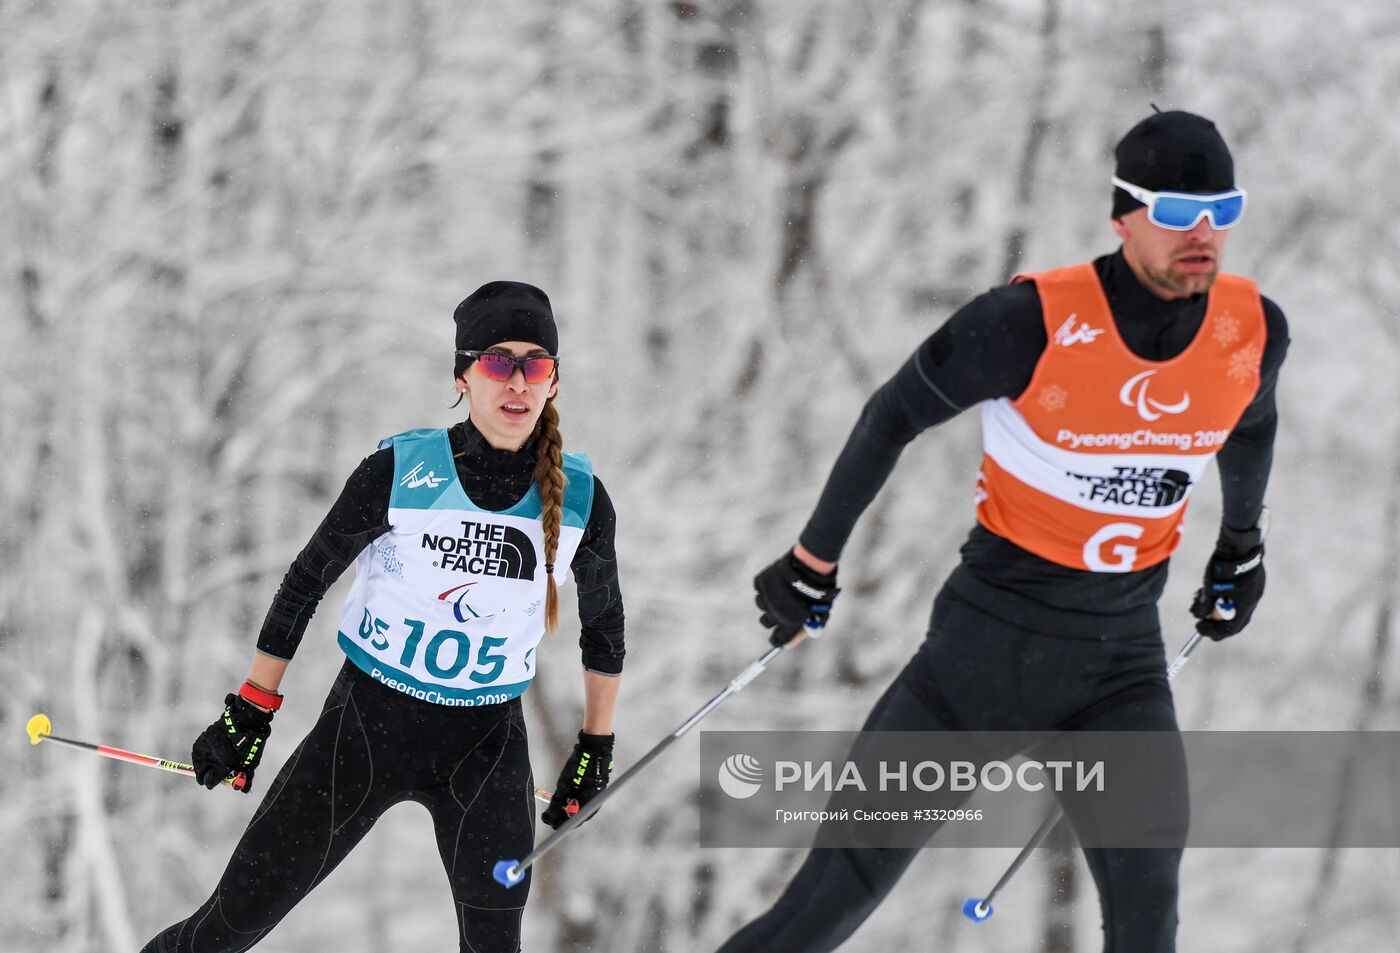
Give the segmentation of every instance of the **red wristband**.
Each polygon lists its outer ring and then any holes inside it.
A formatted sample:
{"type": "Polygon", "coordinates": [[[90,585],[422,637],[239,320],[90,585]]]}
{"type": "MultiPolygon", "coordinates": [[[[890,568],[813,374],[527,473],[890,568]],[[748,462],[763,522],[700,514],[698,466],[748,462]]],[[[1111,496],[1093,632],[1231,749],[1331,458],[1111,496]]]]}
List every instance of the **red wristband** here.
{"type": "Polygon", "coordinates": [[[255,685],[249,681],[245,681],[238,691],[240,697],[256,705],[273,712],[279,710],[284,700],[283,695],[265,690],[255,685]]]}

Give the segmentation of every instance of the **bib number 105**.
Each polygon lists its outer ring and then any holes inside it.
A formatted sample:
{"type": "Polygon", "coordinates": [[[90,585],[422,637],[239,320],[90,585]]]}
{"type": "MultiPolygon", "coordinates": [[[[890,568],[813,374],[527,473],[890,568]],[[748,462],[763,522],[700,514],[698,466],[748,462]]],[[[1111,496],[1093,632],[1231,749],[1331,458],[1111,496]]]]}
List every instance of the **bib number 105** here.
{"type": "MultiPolygon", "coordinates": [[[[421,646],[423,666],[435,679],[454,680],[469,664],[473,664],[471,638],[464,632],[451,629],[441,629],[424,643],[426,624],[420,620],[404,619],[402,624],[409,629],[399,661],[400,668],[411,671],[421,646]]],[[[505,644],[507,639],[484,635],[477,646],[473,671],[468,673],[468,679],[478,684],[490,684],[499,678],[505,666],[506,656],[495,651],[505,644]]],[[[392,626],[384,620],[374,617],[366,609],[358,633],[361,639],[371,640],[371,646],[380,651],[388,649],[391,643],[386,636],[392,626]]]]}

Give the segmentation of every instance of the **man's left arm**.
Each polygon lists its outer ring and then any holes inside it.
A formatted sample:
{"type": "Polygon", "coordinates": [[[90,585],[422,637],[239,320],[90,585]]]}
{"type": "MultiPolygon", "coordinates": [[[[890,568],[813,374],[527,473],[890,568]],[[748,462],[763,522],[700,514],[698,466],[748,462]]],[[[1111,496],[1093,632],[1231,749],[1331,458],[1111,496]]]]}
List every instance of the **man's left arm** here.
{"type": "Polygon", "coordinates": [[[1264,591],[1265,574],[1263,565],[1264,497],[1272,465],[1274,440],[1279,424],[1275,396],[1279,373],[1289,345],[1287,321],[1281,309],[1266,297],[1263,301],[1267,332],[1266,346],[1261,361],[1259,390],[1217,457],[1223,496],[1222,524],[1217,542],[1191,610],[1199,618],[1198,631],[1217,640],[1236,634],[1247,625],[1264,591]],[[1212,619],[1218,599],[1232,605],[1234,616],[1227,619],[1212,619]]]}

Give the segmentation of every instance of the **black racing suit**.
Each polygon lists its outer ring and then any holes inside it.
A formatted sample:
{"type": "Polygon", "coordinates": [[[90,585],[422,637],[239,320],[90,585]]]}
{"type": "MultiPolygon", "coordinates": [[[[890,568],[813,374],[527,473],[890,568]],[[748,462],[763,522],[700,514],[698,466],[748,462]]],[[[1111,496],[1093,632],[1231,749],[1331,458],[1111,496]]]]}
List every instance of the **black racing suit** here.
{"type": "MultiPolygon", "coordinates": [[[[1094,573],[1053,564],[976,525],[962,548],[962,560],[936,598],[927,639],[871,711],[865,730],[1177,730],[1156,606],[1166,581],[1167,562],[1128,573],[1094,573]]],[[[867,403],[830,476],[800,542],[819,558],[836,561],[856,521],[887,478],[904,446],[917,434],[984,400],[1020,397],[1048,343],[1038,291],[1032,282],[991,289],[954,314],[867,403]]],[[[773,908],[730,938],[720,952],[821,953],[840,946],[888,893],[916,854],[917,848],[814,848],[773,908]]],[[[1173,953],[1180,847],[1085,850],[1086,860],[1100,892],[1107,953],[1173,953]]],[[[1225,524],[1241,530],[1254,525],[1261,511],[1276,429],[1275,386],[1288,344],[1286,320],[1274,302],[1263,300],[1267,331],[1259,390],[1217,458],[1222,479],[1225,524]]],[[[1207,295],[1167,302],[1155,297],[1136,280],[1120,251],[1094,261],[1120,334],[1133,353],[1148,360],[1167,360],[1182,352],[1197,334],[1206,313],[1207,295]]],[[[1143,818],[1151,843],[1183,843],[1187,824],[1184,757],[1179,754],[1158,765],[1156,782],[1182,810],[1179,816],[1143,818]]],[[[1072,824],[1079,806],[1064,803],[1072,824]]]]}
{"type": "MultiPolygon", "coordinates": [[[[334,684],[318,721],[271,784],[212,895],[194,914],[162,932],[144,947],[145,953],[221,953],[246,950],[262,938],[349,853],[388,807],[414,800],[429,809],[454,898],[462,953],[513,953],[520,949],[520,922],[529,887],[528,879],[508,892],[491,878],[495,861],[528,853],[534,837],[533,785],[521,699],[475,708],[450,707],[419,700],[378,683],[347,660],[334,684]]],[[[273,602],[258,641],[259,652],[290,659],[320,598],[362,549],[385,532],[394,471],[392,448],[368,456],[352,475],[328,515],[289,570],[273,602]]],[[[584,667],[603,674],[620,675],[624,656],[623,611],[614,551],[615,511],[601,483],[595,479],[591,516],[571,567],[578,589],[584,667]]],[[[535,453],[531,444],[517,453],[494,450],[468,422],[452,428],[449,435],[463,488],[476,505],[496,511],[510,507],[529,490],[535,453]]]]}

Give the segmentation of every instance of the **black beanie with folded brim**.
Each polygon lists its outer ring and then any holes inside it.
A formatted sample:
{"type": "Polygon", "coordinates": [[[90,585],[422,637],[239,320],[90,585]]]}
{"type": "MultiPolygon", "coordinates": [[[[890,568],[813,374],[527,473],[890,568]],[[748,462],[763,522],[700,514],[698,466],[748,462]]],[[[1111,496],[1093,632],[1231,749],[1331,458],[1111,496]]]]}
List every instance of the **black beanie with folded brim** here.
{"type": "MultiPolygon", "coordinates": [[[[455,345],[457,350],[485,350],[507,341],[519,341],[537,345],[552,355],[558,354],[558,333],[550,302],[546,294],[535,286],[515,281],[492,281],[480,287],[458,305],[453,314],[456,326],[455,345]]],[[[457,354],[454,367],[454,377],[460,377],[471,363],[470,358],[457,354]]]]}
{"type": "MultiPolygon", "coordinates": [[[[1183,111],[1167,111],[1151,115],[1136,125],[1120,140],[1115,149],[1115,177],[1152,191],[1169,191],[1210,194],[1235,189],[1233,160],[1229,149],[1213,122],[1198,115],[1183,111]]],[[[1143,205],[1121,189],[1114,188],[1112,218],[1120,217],[1143,205]]]]}

